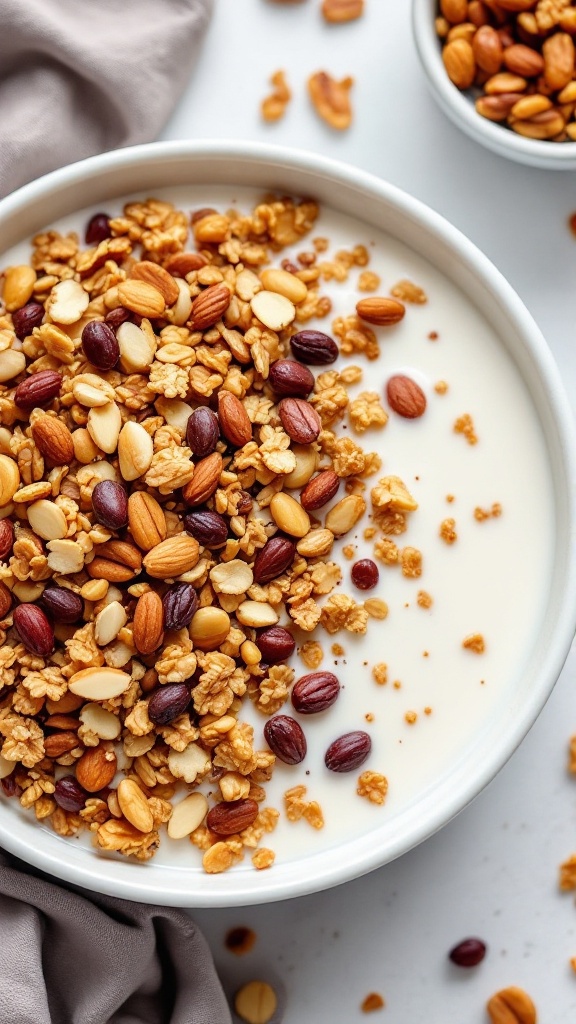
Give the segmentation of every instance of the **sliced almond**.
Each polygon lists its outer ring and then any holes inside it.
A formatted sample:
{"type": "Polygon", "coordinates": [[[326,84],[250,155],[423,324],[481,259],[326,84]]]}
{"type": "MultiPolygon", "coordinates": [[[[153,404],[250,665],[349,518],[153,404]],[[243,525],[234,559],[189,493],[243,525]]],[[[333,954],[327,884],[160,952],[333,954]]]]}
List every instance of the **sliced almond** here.
{"type": "Polygon", "coordinates": [[[104,740],[112,741],[120,735],[121,729],[121,723],[119,717],[94,702],[89,702],[82,707],[79,717],[84,726],[100,738],[104,740]]]}
{"type": "Polygon", "coordinates": [[[113,641],[128,620],[126,612],[123,606],[117,601],[113,601],[108,604],[97,615],[95,621],[95,637],[96,643],[100,646],[104,646],[113,641]]]}
{"type": "Polygon", "coordinates": [[[242,559],[231,559],[230,561],[219,563],[210,572],[210,579],[216,593],[221,593],[231,595],[245,594],[253,582],[253,571],[242,559]]]}
{"type": "Polygon", "coordinates": [[[124,480],[131,481],[145,474],[149,468],[153,457],[153,440],[142,425],[130,420],[123,425],[118,438],[118,451],[120,471],[124,480]]]}
{"type": "Polygon", "coordinates": [[[4,279],[4,289],[3,294],[4,302],[7,312],[13,312],[19,309],[28,302],[32,295],[37,278],[36,272],[30,265],[17,265],[6,269],[4,279]]]}
{"type": "Polygon", "coordinates": [[[106,701],[118,696],[126,691],[131,683],[131,676],[127,673],[117,669],[106,667],[94,667],[81,670],[71,677],[69,683],[69,689],[72,693],[92,701],[106,701]]]}
{"type": "Polygon", "coordinates": [[[49,567],[54,571],[64,575],[73,574],[81,571],[84,565],[84,550],[78,542],[67,539],[55,539],[50,541],[46,544],[50,552],[47,559],[49,567]]]}
{"type": "Polygon", "coordinates": [[[279,616],[271,604],[265,602],[261,602],[250,600],[246,600],[240,604],[236,612],[236,617],[241,624],[255,628],[259,628],[274,625],[278,622],[279,616]]]}
{"type": "Polygon", "coordinates": [[[82,316],[89,304],[90,300],[89,296],[81,284],[72,279],[65,279],[54,286],[50,294],[46,308],[54,322],[67,325],[76,323],[82,316]]]}
{"type": "Polygon", "coordinates": [[[154,819],[145,795],[137,784],[131,779],[122,779],[117,788],[117,797],[120,808],[126,820],[141,832],[146,834],[152,831],[154,826],[154,819]]]}
{"type": "Polygon", "coordinates": [[[15,761],[11,761],[6,758],[0,754],[0,779],[6,778],[11,774],[15,767],[16,763],[15,761]]]}
{"type": "Polygon", "coordinates": [[[126,373],[136,373],[141,372],[149,368],[153,360],[156,349],[156,344],[149,334],[145,333],[143,329],[128,321],[118,328],[116,335],[120,351],[120,363],[122,370],[126,373]]]}
{"type": "Polygon", "coordinates": [[[167,826],[167,831],[170,838],[179,839],[191,834],[202,822],[208,810],[208,801],[202,793],[193,793],[175,805],[167,826]]]}
{"type": "Polygon", "coordinates": [[[44,540],[53,540],[65,538],[68,530],[68,524],[62,509],[52,501],[42,499],[31,504],[28,508],[28,522],[36,534],[44,540]]]}
{"type": "Polygon", "coordinates": [[[350,531],[363,515],[366,510],[366,501],[359,495],[348,495],[337,502],[326,516],[325,525],[327,529],[336,536],[341,536],[350,531]]]}
{"type": "Polygon", "coordinates": [[[109,402],[103,406],[91,408],[88,415],[87,428],[94,442],[104,453],[111,454],[115,452],[122,424],[120,410],[115,402],[109,402]]]}
{"type": "Polygon", "coordinates": [[[163,416],[167,423],[180,431],[184,435],[186,431],[188,420],[194,409],[185,402],[179,399],[168,399],[161,395],[154,404],[159,415],[163,416]]]}
{"type": "Polygon", "coordinates": [[[10,348],[0,352],[0,383],[4,383],[11,380],[23,372],[26,366],[26,358],[24,352],[10,348]]]}

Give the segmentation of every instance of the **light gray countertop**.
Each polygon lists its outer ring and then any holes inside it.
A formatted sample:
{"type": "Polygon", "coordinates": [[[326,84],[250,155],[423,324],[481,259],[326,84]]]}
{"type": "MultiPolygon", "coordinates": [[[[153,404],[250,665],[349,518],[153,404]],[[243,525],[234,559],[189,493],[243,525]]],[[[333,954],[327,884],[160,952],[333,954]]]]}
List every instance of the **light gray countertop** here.
{"type": "MultiPolygon", "coordinates": [[[[576,977],[568,963],[576,953],[576,909],[571,895],[558,893],[558,864],[576,850],[576,782],[566,774],[567,743],[576,726],[573,692],[576,656],[572,653],[551,699],[526,740],[491,786],[451,824],[416,850],[362,879],[314,896],[268,906],[193,913],[211,943],[221,974],[230,986],[260,975],[283,981],[287,995],[286,1024],[349,1024],[370,1020],[399,1024],[483,1024],[485,1000],[498,988],[513,984],[525,987],[537,1003],[540,1024],[562,1024],[576,1019],[576,977]],[[476,970],[457,971],[445,959],[450,946],[469,935],[482,937],[490,946],[486,961],[476,970]],[[228,927],[247,924],[258,936],[252,952],[240,958],[225,951],[223,940],[228,927]],[[366,1016],[359,1005],[372,990],[385,996],[386,1010],[366,1016]]],[[[576,401],[575,291],[576,243],[566,224],[576,205],[574,174],[533,169],[498,158],[463,135],[441,114],[428,93],[411,38],[408,0],[367,0],[364,18],[348,25],[326,26],[320,14],[320,0],[284,3],[267,0],[216,0],[214,18],[199,64],[162,138],[242,138],[313,150],[371,171],[408,191],[447,217],[484,251],[511,282],[539,324],[559,365],[571,401],[576,401]],[[331,132],[310,108],[306,87],[307,75],[322,68],[339,77],[354,75],[354,124],[347,133],[331,132]],[[273,126],[261,122],[259,110],[271,73],[283,67],[295,95],[284,119],[273,126]]]]}

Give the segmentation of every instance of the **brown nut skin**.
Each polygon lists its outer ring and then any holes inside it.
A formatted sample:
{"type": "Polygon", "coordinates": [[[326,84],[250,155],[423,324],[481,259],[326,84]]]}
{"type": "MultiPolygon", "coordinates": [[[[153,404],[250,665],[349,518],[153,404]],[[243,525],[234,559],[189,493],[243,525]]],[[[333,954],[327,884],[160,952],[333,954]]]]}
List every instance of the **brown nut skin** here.
{"type": "Polygon", "coordinates": [[[111,325],[101,321],[94,320],[87,323],[83,329],[81,339],[84,352],[91,364],[97,368],[106,371],[112,369],[118,361],[120,356],[119,345],[111,325]]]}
{"type": "Polygon", "coordinates": [[[322,422],[318,413],[310,403],[300,398],[283,398],[278,406],[278,412],[284,430],[293,441],[300,444],[310,444],[317,439],[322,429],[322,422]]]}
{"type": "Polygon", "coordinates": [[[51,370],[44,370],[33,374],[28,377],[17,386],[14,396],[15,404],[22,409],[31,409],[35,407],[42,407],[48,405],[59,395],[62,383],[62,377],[59,372],[51,370]]]}
{"type": "Polygon", "coordinates": [[[272,626],[263,630],[259,635],[257,639],[257,646],[261,652],[263,661],[271,665],[287,660],[293,653],[295,649],[296,643],[291,633],[283,627],[277,626],[272,626]]]}
{"type": "MultiPolygon", "coordinates": [[[[30,301],[18,310],[14,311],[12,314],[13,327],[17,337],[22,340],[32,333],[33,329],[41,324],[44,316],[44,307],[39,303],[35,301],[30,301]]],[[[56,372],[54,371],[42,371],[45,372],[56,372]]],[[[18,403],[22,407],[21,403],[18,403]]]]}
{"type": "Polygon", "coordinates": [[[264,727],[264,737],[273,753],[282,761],[287,764],[293,765],[301,763],[305,758],[307,751],[307,743],[302,728],[296,720],[286,715],[276,715],[268,720],[264,727]]]}
{"type": "Polygon", "coordinates": [[[366,732],[360,730],[350,732],[339,737],[331,743],[325,755],[325,765],[331,771],[338,773],[344,773],[352,771],[361,766],[370,754],[372,744],[370,736],[366,732]]]}
{"type": "Polygon", "coordinates": [[[85,805],[88,795],[86,791],[82,789],[76,778],[72,775],[67,775],[60,778],[55,784],[54,797],[55,801],[59,807],[66,811],[73,813],[79,812],[85,805]]]}
{"type": "Polygon", "coordinates": [[[314,388],[315,379],[311,371],[302,363],[289,359],[279,359],[270,366],[268,381],[276,394],[283,397],[292,397],[307,398],[314,388]]]}
{"type": "Polygon", "coordinates": [[[484,959],[487,949],[486,945],[483,941],[476,938],[468,938],[459,943],[451,949],[448,955],[450,960],[457,966],[468,968],[476,966],[484,959]]]}
{"type": "Polygon", "coordinates": [[[14,528],[9,519],[5,518],[5,519],[0,520],[0,561],[6,561],[9,556],[13,546],[14,540],[14,528]]]}
{"type": "Polygon", "coordinates": [[[258,813],[258,805],[255,800],[247,799],[235,800],[237,801],[223,802],[218,804],[210,810],[206,818],[206,826],[218,835],[232,835],[239,832],[248,827],[253,823],[258,813]]]}
{"type": "Polygon", "coordinates": [[[340,483],[340,478],[331,470],[325,470],[308,482],[301,492],[300,497],[300,501],[302,505],[308,512],[317,510],[329,502],[337,493],[340,483]]]}
{"type": "Polygon", "coordinates": [[[228,523],[221,514],[208,509],[199,509],[187,514],[183,519],[184,529],[194,537],[201,545],[210,549],[218,548],[224,545],[228,537],[228,523]]]}
{"type": "Polygon", "coordinates": [[[28,651],[41,657],[45,657],[52,653],[54,646],[54,631],[45,613],[37,605],[29,603],[22,603],[15,608],[13,614],[13,624],[20,639],[28,651]]]}
{"type": "Polygon", "coordinates": [[[48,585],[44,590],[41,599],[43,605],[57,622],[68,624],[76,623],[82,618],[85,604],[79,595],[63,587],[55,585],[48,585]]]}
{"type": "Polygon", "coordinates": [[[164,684],[155,690],[150,697],[148,703],[148,717],[157,725],[167,725],[184,712],[189,705],[191,697],[190,686],[183,683],[164,684]]]}
{"type": "Polygon", "coordinates": [[[338,679],[333,673],[326,671],[317,671],[302,676],[294,685],[291,696],[292,705],[297,712],[304,715],[309,715],[323,712],[333,705],[337,699],[340,691],[340,684],[338,679]]]}
{"type": "Polygon", "coordinates": [[[218,452],[214,452],[202,459],[195,465],[193,478],[185,486],[182,490],[182,497],[185,503],[193,507],[204,504],[217,488],[223,465],[222,457],[218,452]]]}
{"type": "Polygon", "coordinates": [[[268,540],[256,557],[253,568],[254,580],[257,584],[267,583],[281,575],[291,564],[296,553],[296,544],[290,539],[281,535],[276,535],[268,540]]]}
{"type": "Polygon", "coordinates": [[[111,236],[112,232],[110,224],[110,218],[106,213],[98,212],[91,217],[86,227],[85,236],[85,243],[92,246],[97,245],[111,236]]]}
{"type": "Polygon", "coordinates": [[[196,457],[203,458],[211,454],[215,449],[220,437],[220,432],[218,418],[212,410],[204,406],[195,409],[188,419],[186,433],[186,443],[196,457]]]}
{"type": "Polygon", "coordinates": [[[162,599],[156,591],[150,590],[140,596],[135,609],[133,623],[133,640],[138,652],[144,656],[152,654],[160,646],[163,637],[164,623],[164,611],[162,599]]]}
{"type": "Polygon", "coordinates": [[[300,362],[310,365],[327,365],[335,362],[339,354],[338,346],[332,338],[322,332],[314,330],[303,330],[292,336],[290,342],[293,354],[300,362]]]}
{"type": "Polygon", "coordinates": [[[128,522],[128,500],[125,488],[115,480],[102,480],[97,483],[93,489],[91,497],[92,506],[97,522],[110,529],[117,531],[126,526],[128,522]]]}
{"type": "Polygon", "coordinates": [[[0,620],[2,620],[8,613],[12,605],[13,600],[12,595],[9,589],[3,581],[0,581],[0,620]]]}
{"type": "Polygon", "coordinates": [[[221,432],[229,442],[237,447],[242,447],[252,440],[252,426],[247,413],[241,401],[229,391],[220,391],[218,395],[218,416],[221,432]]]}
{"type": "Polygon", "coordinates": [[[164,622],[166,630],[179,630],[189,625],[198,607],[198,598],[194,588],[191,583],[180,582],[172,585],[163,596],[164,622]]]}
{"type": "Polygon", "coordinates": [[[87,792],[94,793],[110,785],[117,771],[117,762],[116,755],[111,751],[109,751],[100,743],[97,747],[88,748],[78,761],[75,768],[77,781],[87,792]]]}
{"type": "Polygon", "coordinates": [[[74,445],[72,435],[68,427],[60,420],[44,414],[40,419],[36,420],[31,427],[32,436],[37,447],[43,456],[56,466],[68,465],[74,460],[74,445]]]}
{"type": "Polygon", "coordinates": [[[386,393],[388,404],[393,411],[404,418],[415,419],[423,415],[426,409],[427,402],[426,397],[420,386],[413,380],[405,375],[398,374],[389,378],[386,387],[386,393]]]}

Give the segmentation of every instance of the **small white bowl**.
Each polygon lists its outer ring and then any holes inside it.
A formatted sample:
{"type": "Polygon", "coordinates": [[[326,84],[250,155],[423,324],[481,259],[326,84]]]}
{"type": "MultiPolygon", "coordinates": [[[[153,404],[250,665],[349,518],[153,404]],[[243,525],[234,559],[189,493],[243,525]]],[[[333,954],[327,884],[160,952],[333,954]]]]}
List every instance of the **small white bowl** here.
{"type": "Polygon", "coordinates": [[[438,0],[412,0],[412,29],[417,49],[431,92],[445,114],[462,130],[473,139],[501,156],[532,166],[545,169],[576,170],[576,142],[557,143],[550,141],[531,139],[519,135],[504,125],[488,120],[477,113],[471,94],[462,92],[450,81],[442,60],[440,41],[436,33],[434,22],[438,12],[438,0]]]}
{"type": "MultiPolygon", "coordinates": [[[[471,316],[481,316],[510,360],[510,381],[519,380],[526,391],[542,440],[542,458],[550,469],[552,499],[549,508],[550,555],[542,587],[535,588],[534,629],[521,650],[510,651],[511,671],[494,683],[495,703],[481,722],[472,716],[470,742],[433,775],[418,740],[411,748],[424,777],[412,799],[395,812],[394,778],[385,808],[361,803],[360,812],[370,816],[362,834],[346,828],[340,841],[278,859],[271,870],[256,872],[248,862],[220,875],[204,874],[197,851],[184,839],[173,853],[164,839],[156,857],[144,864],[99,854],[85,839],[62,839],[12,800],[0,799],[0,845],[41,870],[79,886],[133,900],[180,906],[231,906],[269,902],[316,891],[350,880],[399,856],[443,826],[483,789],[509,758],[536,719],[558,677],[572,641],[576,619],[576,448],[571,413],[554,361],[540,331],[514,291],[484,255],[466,237],[426,206],[376,177],[313,154],[242,142],[166,142],[109,153],[59,170],[19,190],[0,203],[0,237],[7,250],[43,228],[90,206],[91,210],[119,205],[120,197],[148,196],[163,188],[205,187],[206,200],[219,185],[232,193],[241,186],[315,198],[340,215],[353,218],[354,239],[368,239],[381,230],[413,251],[472,305],[471,316]]],[[[403,723],[404,704],[394,703],[393,709],[376,716],[373,735],[379,739],[384,771],[389,748],[380,737],[392,715],[401,722],[406,747],[413,736],[435,741],[424,721],[420,734],[403,723]]],[[[386,632],[375,622],[361,642],[364,664],[373,665],[385,656],[386,632]]],[[[334,728],[328,717],[307,735],[311,767],[322,785],[324,740],[315,729],[334,728]]],[[[352,701],[334,709],[336,716],[354,713],[362,680],[345,668],[337,669],[352,701]]],[[[428,317],[444,316],[448,335],[453,313],[450,302],[434,306],[431,294],[430,313],[417,323],[429,330],[428,317]]],[[[448,695],[448,719],[455,737],[462,729],[454,695],[448,695]]],[[[377,688],[367,675],[369,709],[381,693],[387,702],[398,690],[377,688]]],[[[511,601],[503,613],[516,614],[524,580],[514,578],[511,601]]],[[[381,372],[403,357],[389,340],[381,372]]],[[[440,353],[426,338],[419,328],[414,334],[421,352],[440,353]]],[[[379,384],[377,366],[360,358],[371,385],[379,384]]],[[[504,435],[491,440],[510,462],[519,454],[509,452],[504,435]]],[[[466,359],[466,329],[456,331],[457,351],[466,359]]],[[[491,380],[491,401],[506,400],[498,381],[491,380]]],[[[427,477],[437,481],[442,460],[432,459],[427,477]]],[[[404,612],[387,624],[403,637],[404,612]]],[[[534,472],[534,451],[528,450],[526,475],[530,483],[534,472]]],[[[477,364],[468,373],[468,388],[478,388],[477,364]]],[[[532,515],[537,546],[543,520],[532,515]]],[[[280,792],[294,784],[286,770],[280,792]]],[[[462,438],[462,458],[483,448],[468,449],[462,438]]],[[[441,680],[432,677],[433,703],[441,680]]],[[[346,651],[352,652],[352,639],[346,634],[346,651]]],[[[490,526],[477,528],[487,540],[490,526]]],[[[350,297],[357,296],[355,284],[350,283],[350,297]]],[[[295,842],[302,843],[302,832],[295,832],[295,842]]],[[[534,502],[538,500],[538,483],[535,479],[534,502]]],[[[397,585],[387,576],[386,588],[397,585]]],[[[287,827],[310,829],[305,823],[287,827]]],[[[429,619],[432,632],[438,620],[429,619]]]]}

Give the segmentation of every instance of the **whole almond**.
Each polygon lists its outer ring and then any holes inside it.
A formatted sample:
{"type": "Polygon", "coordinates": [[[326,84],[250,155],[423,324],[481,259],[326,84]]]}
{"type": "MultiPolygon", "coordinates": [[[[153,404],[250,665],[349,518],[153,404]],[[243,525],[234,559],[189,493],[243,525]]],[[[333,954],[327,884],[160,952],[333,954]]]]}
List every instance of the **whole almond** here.
{"type": "Polygon", "coordinates": [[[59,372],[52,370],[44,370],[32,374],[19,384],[14,395],[15,404],[22,409],[30,409],[36,407],[40,407],[50,404],[59,394],[62,383],[62,376],[59,372]]]}
{"type": "MultiPolygon", "coordinates": [[[[13,327],[17,337],[22,340],[32,334],[34,327],[40,326],[43,320],[45,312],[43,304],[34,301],[30,301],[12,314],[12,319],[13,327]]],[[[53,372],[51,371],[41,371],[44,372],[53,372]]]]}
{"type": "Polygon", "coordinates": [[[20,481],[20,473],[16,461],[12,458],[4,454],[0,454],[0,507],[8,505],[19,487],[20,481]]]}
{"type": "Polygon", "coordinates": [[[278,412],[284,430],[293,441],[300,444],[309,444],[316,441],[322,429],[322,422],[318,413],[314,407],[304,399],[290,397],[282,399],[278,406],[278,412]]]}
{"type": "Polygon", "coordinates": [[[221,547],[225,544],[228,537],[228,522],[223,516],[213,510],[205,509],[199,509],[186,515],[183,519],[184,529],[194,537],[203,546],[213,549],[221,547]]]}
{"type": "Polygon", "coordinates": [[[48,716],[44,722],[44,727],[66,731],[77,732],[80,724],[79,720],[72,715],[62,714],[58,714],[57,713],[48,716]]]}
{"type": "Polygon", "coordinates": [[[293,765],[301,763],[305,758],[307,751],[307,743],[302,728],[296,720],[286,715],[276,715],[268,720],[264,727],[264,737],[273,753],[282,761],[287,764],[293,765]]]}
{"type": "Polygon", "coordinates": [[[92,491],[91,498],[93,511],[97,522],[112,530],[118,530],[127,525],[128,519],[127,498],[125,488],[116,481],[105,479],[97,483],[92,491]]]}
{"type": "Polygon", "coordinates": [[[176,577],[189,570],[197,564],[199,556],[199,546],[197,541],[192,537],[186,534],[179,534],[163,541],[148,552],[144,558],[144,566],[148,574],[154,578],[163,579],[176,577]]]}
{"type": "Polygon", "coordinates": [[[229,442],[240,448],[252,440],[252,426],[247,413],[242,403],[235,395],[228,391],[220,391],[218,395],[218,417],[221,431],[229,442]]]}
{"type": "Polygon", "coordinates": [[[14,541],[14,529],[10,520],[6,518],[1,520],[0,521],[0,561],[6,561],[12,549],[14,541]]]}
{"type": "Polygon", "coordinates": [[[271,626],[260,633],[258,637],[258,647],[264,661],[270,664],[274,664],[288,659],[294,651],[295,647],[295,641],[291,633],[283,627],[277,626],[271,626]]]}
{"type": "Polygon", "coordinates": [[[163,295],[156,287],[143,280],[129,279],[118,284],[118,297],[122,306],[146,318],[153,319],[162,316],[167,306],[163,295]]]}
{"type": "Polygon", "coordinates": [[[51,654],[54,648],[54,631],[45,613],[37,605],[25,602],[15,608],[13,614],[13,624],[21,641],[28,651],[41,657],[51,654]]]}
{"type": "Polygon", "coordinates": [[[153,442],[151,437],[142,425],[129,419],[121,429],[118,438],[118,452],[120,472],[124,480],[133,481],[144,475],[150,467],[153,456],[153,442]]]}
{"type": "Polygon", "coordinates": [[[467,21],[468,5],[467,0],[440,0],[440,11],[444,18],[452,25],[461,23],[467,21]]]}
{"type": "Polygon", "coordinates": [[[146,834],[152,831],[154,824],[154,819],[145,795],[136,782],[131,779],[122,779],[117,788],[117,796],[119,805],[123,815],[138,831],[146,834]]]}
{"type": "Polygon", "coordinates": [[[304,365],[292,359],[278,359],[270,367],[268,380],[275,393],[284,397],[292,397],[307,398],[314,387],[314,377],[311,371],[304,365]]]}
{"type": "Polygon", "coordinates": [[[123,541],[113,540],[97,546],[98,555],[86,566],[89,575],[94,579],[104,579],[110,582],[126,582],[142,571],[142,556],[139,550],[133,545],[123,541]]]}
{"type": "Polygon", "coordinates": [[[529,995],[522,988],[511,986],[495,993],[487,1003],[487,1012],[492,1024],[536,1024],[537,1017],[535,1005],[529,995]]]}
{"type": "MultiPolygon", "coordinates": [[[[478,67],[492,75],[500,71],[504,56],[504,50],[501,39],[497,32],[492,26],[484,25],[478,29],[473,38],[472,45],[475,60],[478,67]]],[[[507,60],[505,65],[509,67],[507,60]]]]}
{"type": "Polygon", "coordinates": [[[214,452],[195,465],[193,478],[182,490],[182,497],[186,504],[193,507],[204,503],[215,491],[218,485],[223,466],[222,456],[218,452],[214,452]]]}
{"type": "Polygon", "coordinates": [[[136,544],[144,551],[149,551],[163,541],[166,537],[167,529],[165,516],[162,508],[156,499],[145,491],[135,491],[129,496],[127,509],[129,529],[136,544]]]}
{"type": "Polygon", "coordinates": [[[4,619],[8,613],[12,605],[12,595],[9,589],[4,582],[0,581],[0,620],[4,619]]]}
{"type": "MultiPolygon", "coordinates": [[[[522,44],[514,44],[505,49],[503,53],[503,59],[506,69],[516,75],[528,78],[537,76],[543,73],[544,69],[544,60],[541,54],[536,50],[529,46],[522,44]]],[[[486,69],[493,73],[490,69],[486,69]]]]}
{"type": "Polygon", "coordinates": [[[151,590],[141,595],[138,600],[134,614],[133,625],[133,636],[134,644],[139,653],[145,656],[151,654],[159,647],[163,637],[164,619],[162,599],[158,593],[151,590]]]}
{"type": "Polygon", "coordinates": [[[71,432],[61,420],[49,415],[42,415],[32,426],[32,436],[37,447],[43,456],[56,466],[68,465],[74,460],[74,446],[71,432]]]}
{"type": "Polygon", "coordinates": [[[325,763],[327,768],[334,772],[343,773],[355,770],[366,760],[370,753],[372,744],[370,736],[366,732],[358,730],[342,735],[331,743],[325,755],[325,763]]]}
{"type": "Polygon", "coordinates": [[[412,419],[419,418],[425,411],[427,402],[425,394],[415,381],[404,375],[393,375],[388,381],[386,388],[387,399],[391,409],[402,417],[412,419]]]}
{"type": "Polygon", "coordinates": [[[332,363],[338,358],[339,350],[335,341],[329,336],[322,332],[314,330],[303,330],[292,336],[290,342],[293,354],[300,362],[310,365],[327,365],[332,363]]]}
{"type": "Polygon", "coordinates": [[[192,584],[184,582],[173,584],[166,592],[163,597],[164,619],[166,630],[178,630],[189,625],[198,607],[198,598],[192,584]]]}
{"type": "Polygon", "coordinates": [[[218,418],[212,410],[205,406],[199,406],[188,418],[186,429],[186,442],[194,455],[200,458],[204,458],[213,452],[220,438],[220,434],[218,418]]]}
{"type": "Polygon", "coordinates": [[[94,793],[110,785],[116,773],[117,767],[117,759],[113,750],[109,750],[102,743],[97,746],[90,748],[83,754],[76,764],[76,778],[81,787],[89,793],[94,793]]]}
{"type": "Polygon", "coordinates": [[[254,562],[253,571],[255,583],[260,584],[267,583],[281,575],[291,564],[296,553],[296,547],[294,541],[286,537],[278,535],[269,539],[264,546],[258,553],[254,562]]]}
{"type": "Polygon", "coordinates": [[[401,321],[405,314],[405,306],[399,301],[395,299],[384,297],[368,297],[360,300],[356,305],[356,312],[361,319],[372,324],[383,326],[393,325],[401,321]]]}
{"type": "Polygon", "coordinates": [[[44,590],[41,599],[43,606],[47,608],[55,621],[67,624],[78,622],[84,612],[84,603],[81,596],[64,587],[55,585],[48,585],[44,590]]]}
{"type": "Polygon", "coordinates": [[[47,736],[44,741],[44,748],[46,756],[53,759],[57,758],[79,746],[79,742],[77,734],[71,731],[63,731],[47,736]]]}
{"type": "Polygon", "coordinates": [[[330,501],[337,493],[340,483],[340,479],[332,470],[327,470],[320,473],[315,477],[305,486],[300,495],[300,501],[302,505],[308,512],[316,510],[322,507],[330,501]]]}
{"type": "Polygon", "coordinates": [[[575,47],[571,36],[565,32],[557,32],[544,40],[542,47],[542,54],[544,62],[544,78],[549,88],[554,91],[564,88],[571,80],[574,74],[575,54],[575,47]]]}
{"type": "Polygon", "coordinates": [[[443,48],[442,59],[449,78],[458,89],[467,89],[472,85],[476,72],[476,66],[473,48],[466,39],[461,38],[452,40],[443,48]]]}
{"type": "Polygon", "coordinates": [[[157,289],[162,295],[167,306],[172,306],[177,300],[179,296],[179,289],[172,275],[163,267],[150,261],[145,260],[134,264],[130,272],[130,278],[136,280],[145,281],[157,289]]]}
{"type": "Polygon", "coordinates": [[[318,713],[328,709],[337,700],[340,690],[340,684],[338,679],[333,673],[326,671],[319,671],[306,674],[299,679],[294,686],[291,695],[291,701],[293,706],[298,713],[306,715],[318,713]]]}
{"type": "Polygon", "coordinates": [[[170,274],[180,278],[185,278],[187,274],[197,270],[206,265],[207,261],[205,257],[200,253],[196,252],[183,252],[172,255],[165,264],[166,269],[170,274]]]}
{"type": "Polygon", "coordinates": [[[219,283],[210,286],[203,290],[193,301],[189,324],[192,330],[203,330],[215,324],[222,316],[230,303],[231,294],[227,284],[219,283]]]}
{"type": "Polygon", "coordinates": [[[54,793],[54,798],[58,806],[69,812],[76,813],[81,810],[85,806],[87,795],[73,775],[67,775],[60,778],[56,783],[54,793]]]}
{"type": "Polygon", "coordinates": [[[183,683],[173,683],[160,686],[153,692],[148,702],[148,717],[157,725],[165,725],[171,722],[185,711],[191,700],[190,686],[183,683]]]}
{"type": "Polygon", "coordinates": [[[206,826],[218,835],[232,835],[240,832],[252,825],[258,813],[258,804],[252,798],[220,803],[211,809],[206,818],[206,826]]]}

